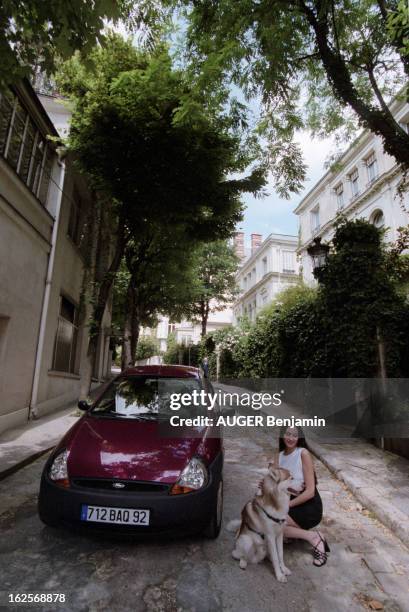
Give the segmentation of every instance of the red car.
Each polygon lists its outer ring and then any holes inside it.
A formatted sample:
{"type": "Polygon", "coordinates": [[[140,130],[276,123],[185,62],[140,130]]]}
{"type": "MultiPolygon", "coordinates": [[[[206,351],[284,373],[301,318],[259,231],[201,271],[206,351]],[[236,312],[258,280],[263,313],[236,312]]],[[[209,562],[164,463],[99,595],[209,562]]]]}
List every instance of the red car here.
{"type": "MultiPolygon", "coordinates": [[[[213,390],[208,379],[202,377],[198,369],[184,366],[144,366],[129,369],[114,379],[92,405],[80,401],[78,406],[86,412],[67,433],[52,453],[43,470],[39,498],[39,516],[45,524],[53,526],[67,525],[142,533],[181,533],[203,532],[209,537],[216,538],[220,531],[223,502],[223,445],[221,437],[217,437],[205,426],[190,429],[189,437],[164,437],[161,428],[170,415],[192,416],[192,407],[171,411],[171,395],[213,390]]],[[[205,404],[194,409],[193,415],[210,415],[205,404]]]]}

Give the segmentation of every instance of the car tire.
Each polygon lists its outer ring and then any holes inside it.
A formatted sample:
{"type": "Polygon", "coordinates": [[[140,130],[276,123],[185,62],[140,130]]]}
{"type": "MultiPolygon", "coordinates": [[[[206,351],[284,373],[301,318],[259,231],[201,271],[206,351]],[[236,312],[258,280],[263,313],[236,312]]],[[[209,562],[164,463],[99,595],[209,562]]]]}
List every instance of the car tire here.
{"type": "Polygon", "coordinates": [[[214,501],[210,520],[208,524],[203,533],[206,538],[211,539],[216,539],[219,535],[221,529],[223,509],[223,482],[224,481],[220,480],[218,485],[217,494],[214,501]]]}

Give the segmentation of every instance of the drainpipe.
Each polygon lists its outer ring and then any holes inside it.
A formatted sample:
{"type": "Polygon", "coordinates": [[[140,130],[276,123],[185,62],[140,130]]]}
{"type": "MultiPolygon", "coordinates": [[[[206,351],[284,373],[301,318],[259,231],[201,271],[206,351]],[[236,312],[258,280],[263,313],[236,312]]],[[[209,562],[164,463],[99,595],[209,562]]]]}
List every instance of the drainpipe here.
{"type": "Polygon", "coordinates": [[[58,163],[60,167],[59,181],[58,186],[55,216],[51,239],[51,247],[49,255],[47,272],[40,323],[40,328],[37,347],[34,373],[31,397],[28,415],[28,420],[37,418],[37,406],[40,375],[44,345],[51,289],[51,285],[53,276],[56,247],[63,193],[63,189],[65,177],[65,163],[62,159],[64,152],[58,151],[59,155],[58,163]]]}

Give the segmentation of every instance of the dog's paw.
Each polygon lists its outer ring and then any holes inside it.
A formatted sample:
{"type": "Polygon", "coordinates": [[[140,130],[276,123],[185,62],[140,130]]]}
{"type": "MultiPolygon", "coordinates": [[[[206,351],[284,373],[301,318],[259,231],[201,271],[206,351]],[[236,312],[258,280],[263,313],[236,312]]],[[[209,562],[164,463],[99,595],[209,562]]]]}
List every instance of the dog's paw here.
{"type": "Polygon", "coordinates": [[[241,569],[245,570],[247,566],[247,561],[244,559],[240,559],[239,565],[241,569]]]}
{"type": "Polygon", "coordinates": [[[282,583],[286,583],[287,581],[287,577],[283,574],[279,574],[276,576],[277,580],[278,581],[282,583]]]}
{"type": "Polygon", "coordinates": [[[291,570],[285,566],[282,566],[281,568],[283,573],[285,574],[283,575],[290,576],[292,574],[291,570]]]}

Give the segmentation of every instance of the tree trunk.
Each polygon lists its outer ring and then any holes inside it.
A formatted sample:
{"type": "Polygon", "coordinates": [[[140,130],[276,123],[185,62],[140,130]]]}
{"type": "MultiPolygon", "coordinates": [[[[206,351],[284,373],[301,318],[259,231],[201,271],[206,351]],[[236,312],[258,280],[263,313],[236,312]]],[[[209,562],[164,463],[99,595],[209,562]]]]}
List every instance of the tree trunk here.
{"type": "Polygon", "coordinates": [[[132,280],[131,278],[128,283],[126,306],[126,314],[123,333],[122,355],[121,360],[121,369],[123,370],[130,366],[135,365],[132,356],[132,319],[134,307],[132,280]]]}
{"type": "Polygon", "coordinates": [[[132,317],[131,322],[131,353],[132,363],[135,364],[136,358],[136,354],[139,337],[140,327],[140,322],[138,310],[138,305],[137,307],[135,296],[134,296],[132,317]]]}
{"type": "MultiPolygon", "coordinates": [[[[364,126],[382,138],[385,152],[392,156],[405,168],[409,168],[409,137],[394,119],[389,110],[380,110],[373,106],[366,103],[356,89],[352,81],[346,64],[342,56],[330,47],[328,39],[328,16],[321,8],[321,13],[318,18],[313,10],[302,0],[297,0],[300,7],[314,31],[316,42],[323,65],[330,83],[337,98],[346,105],[351,107],[355,112],[364,126]]],[[[317,7],[317,15],[319,12],[319,7],[317,7]]]]}
{"type": "Polygon", "coordinates": [[[98,346],[98,341],[101,330],[102,322],[106,306],[115,276],[119,268],[126,243],[126,233],[124,221],[122,217],[120,217],[116,234],[116,240],[115,249],[111,263],[102,280],[96,293],[96,299],[92,316],[92,320],[89,326],[89,335],[90,333],[88,348],[85,367],[84,366],[81,388],[81,396],[87,396],[90,390],[92,377],[98,346]]]}
{"type": "Polygon", "coordinates": [[[95,278],[95,269],[98,247],[98,240],[100,233],[99,227],[101,222],[100,207],[100,203],[97,197],[93,193],[93,204],[90,206],[87,217],[87,232],[84,240],[87,247],[84,257],[84,266],[79,309],[79,319],[78,323],[80,328],[87,337],[87,352],[86,357],[81,369],[80,395],[80,399],[86,399],[89,395],[93,370],[93,366],[95,359],[95,351],[90,355],[89,321],[92,315],[92,299],[93,297],[92,292],[93,282],[95,278]]]}
{"type": "Polygon", "coordinates": [[[205,336],[207,332],[207,324],[209,312],[209,302],[208,302],[203,301],[201,305],[201,337],[205,336]]]}

